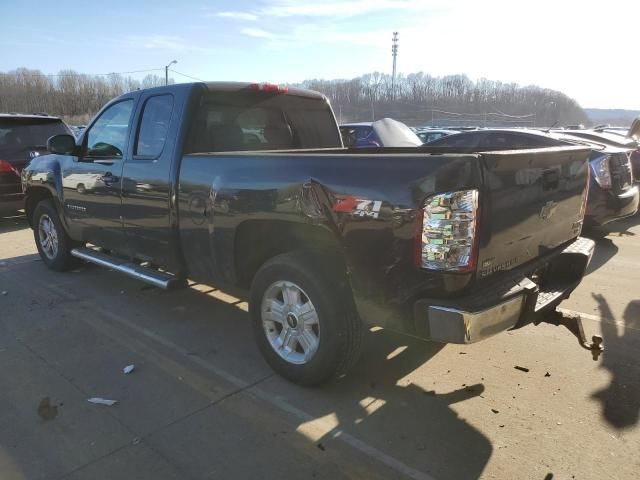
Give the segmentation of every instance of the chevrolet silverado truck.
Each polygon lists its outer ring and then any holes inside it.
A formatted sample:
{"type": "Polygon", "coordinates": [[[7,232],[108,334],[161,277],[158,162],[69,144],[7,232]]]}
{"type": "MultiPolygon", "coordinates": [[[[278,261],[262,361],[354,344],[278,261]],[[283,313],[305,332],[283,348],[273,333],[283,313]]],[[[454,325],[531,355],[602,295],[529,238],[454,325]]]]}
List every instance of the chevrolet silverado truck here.
{"type": "Polygon", "coordinates": [[[104,266],[164,289],[186,287],[187,279],[246,292],[257,346],[273,369],[292,382],[315,385],[341,375],[357,360],[366,326],[379,326],[437,342],[469,344],[510,329],[547,320],[581,280],[594,249],[593,241],[580,237],[587,196],[589,149],[575,146],[503,152],[444,154],[425,148],[344,149],[336,120],[327,98],[319,93],[269,84],[215,82],[174,85],[126,93],[104,106],[79,138],[61,134],[48,139],[49,154],[34,158],[22,174],[26,211],[42,261],[52,270],[65,271],[79,259],[104,266]]]}

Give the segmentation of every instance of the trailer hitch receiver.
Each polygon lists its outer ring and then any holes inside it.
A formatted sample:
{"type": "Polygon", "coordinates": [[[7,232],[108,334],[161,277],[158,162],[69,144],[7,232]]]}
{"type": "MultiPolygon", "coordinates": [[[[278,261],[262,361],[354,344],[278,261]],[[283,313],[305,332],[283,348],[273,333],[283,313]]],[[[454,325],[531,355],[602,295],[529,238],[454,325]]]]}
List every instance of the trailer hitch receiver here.
{"type": "Polygon", "coordinates": [[[558,326],[562,325],[568,329],[578,340],[581,347],[591,352],[594,361],[597,360],[604,350],[602,343],[602,337],[597,335],[592,336],[592,343],[588,342],[585,335],[582,320],[579,314],[569,313],[555,309],[542,316],[541,322],[548,323],[558,326]]]}

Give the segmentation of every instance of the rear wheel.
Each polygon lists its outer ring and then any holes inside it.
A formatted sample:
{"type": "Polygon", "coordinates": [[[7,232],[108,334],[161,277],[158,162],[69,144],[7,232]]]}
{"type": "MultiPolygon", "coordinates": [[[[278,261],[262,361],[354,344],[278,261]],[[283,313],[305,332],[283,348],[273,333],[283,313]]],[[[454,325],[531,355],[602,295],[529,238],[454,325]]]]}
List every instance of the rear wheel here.
{"type": "Polygon", "coordinates": [[[255,338],[264,358],[276,372],[292,382],[304,385],[319,384],[344,374],[357,359],[361,349],[363,330],[351,298],[335,276],[325,271],[305,253],[297,252],[277,256],[270,260],[258,271],[252,283],[250,299],[250,310],[255,338]]]}
{"type": "Polygon", "coordinates": [[[76,259],[70,255],[70,251],[74,247],[74,243],[67,234],[62,225],[57,212],[51,200],[47,199],[38,203],[34,210],[32,222],[34,233],[34,238],[41,258],[46,265],[53,270],[60,271],[68,270],[77,264],[76,259]]]}

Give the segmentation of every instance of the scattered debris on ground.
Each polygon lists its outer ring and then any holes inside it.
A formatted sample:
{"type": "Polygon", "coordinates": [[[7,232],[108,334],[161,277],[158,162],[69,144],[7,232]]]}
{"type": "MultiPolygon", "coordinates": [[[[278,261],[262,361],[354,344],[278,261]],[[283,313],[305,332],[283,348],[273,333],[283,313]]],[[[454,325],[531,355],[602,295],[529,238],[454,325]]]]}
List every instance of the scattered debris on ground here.
{"type": "Polygon", "coordinates": [[[531,370],[528,368],[516,365],[514,368],[523,372],[527,373],[531,370]]]}
{"type": "Polygon", "coordinates": [[[552,375],[548,372],[546,372],[545,377],[549,377],[552,375]]]}
{"type": "Polygon", "coordinates": [[[112,406],[116,404],[118,402],[115,400],[108,399],[97,397],[93,397],[86,400],[89,402],[95,404],[107,406],[112,406]]]}
{"type": "Polygon", "coordinates": [[[494,408],[491,409],[491,410],[494,414],[498,414],[499,412],[500,411],[494,408]]]}
{"type": "Polygon", "coordinates": [[[123,372],[126,375],[130,374],[135,368],[135,365],[131,364],[124,367],[123,372]]]}
{"type": "Polygon", "coordinates": [[[322,443],[318,443],[317,445],[317,449],[318,447],[321,451],[325,451],[325,448],[323,444],[322,443]]]}

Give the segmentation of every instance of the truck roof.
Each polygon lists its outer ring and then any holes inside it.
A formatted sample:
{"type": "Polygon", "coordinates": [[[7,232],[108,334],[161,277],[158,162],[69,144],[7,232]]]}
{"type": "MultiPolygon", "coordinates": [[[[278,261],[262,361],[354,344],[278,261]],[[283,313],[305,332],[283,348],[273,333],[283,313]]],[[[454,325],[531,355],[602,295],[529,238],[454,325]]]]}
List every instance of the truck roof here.
{"type": "MultiPolygon", "coordinates": [[[[171,90],[175,88],[192,88],[199,85],[204,85],[209,91],[216,92],[234,92],[246,89],[254,88],[259,91],[262,86],[277,88],[278,85],[266,83],[252,82],[215,81],[214,81],[208,82],[191,82],[187,83],[173,84],[166,86],[152,87],[144,90],[155,90],[162,91],[171,90]]],[[[281,94],[291,95],[315,99],[326,100],[327,97],[321,93],[311,90],[287,86],[281,86],[282,89],[281,94]]]]}

